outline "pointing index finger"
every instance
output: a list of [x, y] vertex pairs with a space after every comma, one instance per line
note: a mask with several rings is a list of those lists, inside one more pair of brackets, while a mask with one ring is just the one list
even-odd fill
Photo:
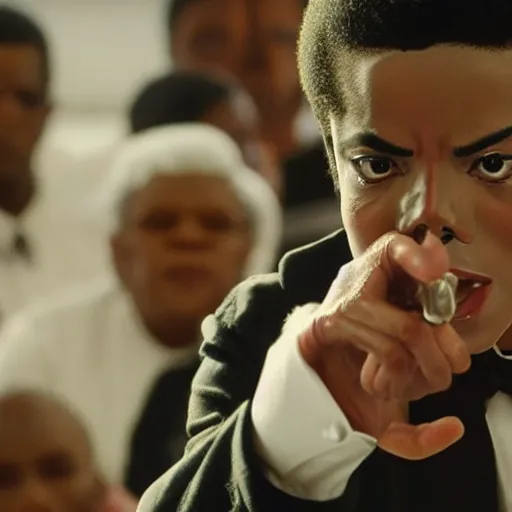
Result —
[[449, 269], [449, 259], [446, 250], [441, 241], [429, 232], [428, 232], [421, 246], [411, 238], [401, 235], [390, 237], [387, 241], [382, 262], [386, 272], [392, 274], [396, 272], [397, 267], [419, 282], [428, 283], [442, 277]]

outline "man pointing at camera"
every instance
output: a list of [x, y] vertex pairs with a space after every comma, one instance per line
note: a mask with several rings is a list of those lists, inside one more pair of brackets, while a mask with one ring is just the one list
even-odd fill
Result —
[[311, 0], [305, 16], [299, 47], [299, 63], [304, 89], [321, 125], [334, 180], [340, 191], [343, 232], [289, 255], [281, 262], [279, 274], [255, 278], [236, 289], [216, 314], [204, 323], [203, 362], [193, 384], [188, 427], [191, 438], [184, 458], [147, 492], [140, 509], [144, 512], [255, 511], [353, 512], [512, 511], [512, 274], [512, 28], [512, 4], [505, 0], [465, 2], [461, 0]]

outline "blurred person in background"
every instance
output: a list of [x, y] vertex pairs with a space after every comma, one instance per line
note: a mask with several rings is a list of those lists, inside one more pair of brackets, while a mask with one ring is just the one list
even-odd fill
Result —
[[168, 73], [148, 83], [136, 96], [129, 110], [129, 125], [132, 133], [138, 133], [155, 127], [181, 123], [202, 122], [215, 126], [229, 135], [241, 148], [246, 164], [260, 173], [269, 183], [277, 194], [281, 194], [281, 170], [275, 154], [269, 146], [258, 139], [258, 112], [251, 98], [241, 89], [228, 81], [193, 72], [184, 71]]
[[79, 412], [90, 431], [102, 470], [112, 483], [123, 483], [137, 497], [181, 455], [186, 440], [185, 421], [191, 380], [197, 368], [201, 321], [217, 308], [231, 288], [243, 278], [272, 268], [279, 241], [281, 219], [279, 204], [269, 185], [244, 163], [240, 150], [228, 136], [212, 126], [197, 124], [157, 128], [131, 138], [117, 158], [105, 197], [112, 226], [111, 249], [117, 276], [97, 286], [20, 315], [6, 329], [0, 344], [0, 390], [19, 388], [43, 390], [59, 395]]
[[332, 181], [328, 173], [329, 166], [317, 124], [303, 98], [296, 66], [296, 45], [303, 12], [308, 0], [168, 0], [167, 31], [172, 65], [180, 69], [193, 69], [208, 72], [222, 72], [237, 79], [253, 98], [258, 108], [261, 137], [274, 146], [282, 163], [283, 175], [283, 198], [285, 213], [282, 254], [288, 250], [313, 241], [341, 227], [338, 202]]
[[169, 45], [172, 62], [177, 68], [223, 72], [237, 79], [255, 101], [261, 118], [262, 134], [274, 144], [281, 158], [285, 158], [296, 150], [299, 143], [295, 129], [297, 117], [303, 106], [303, 97], [296, 68], [296, 44], [305, 0], [256, 0], [249, 2], [245, 0], [170, 0], [168, 14]]
[[48, 46], [41, 28], [24, 14], [5, 6], [0, 6], [0, 283], [0, 317], [4, 318], [19, 310], [32, 300], [100, 272], [101, 258], [96, 252], [94, 234], [72, 214], [66, 203], [70, 195], [66, 181], [40, 176], [37, 170], [36, 150], [44, 131], [51, 108], [50, 90], [51, 68]]
[[97, 466], [88, 434], [71, 410], [52, 397], [44, 394], [19, 391], [0, 396], [0, 511], [5, 512], [136, 512], [136, 502], [115, 489], [110, 490], [105, 483]]

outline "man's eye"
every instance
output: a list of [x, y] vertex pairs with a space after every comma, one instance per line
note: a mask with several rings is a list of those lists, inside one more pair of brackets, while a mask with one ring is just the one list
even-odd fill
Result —
[[198, 33], [193, 40], [193, 46], [199, 53], [207, 55], [215, 55], [222, 54], [229, 46], [230, 40], [229, 33], [222, 29], [211, 28], [213, 29]]
[[497, 183], [507, 181], [512, 175], [512, 155], [505, 155], [498, 153], [490, 153], [492, 154], [485, 155], [479, 158], [474, 164], [470, 173], [485, 181]]
[[23, 479], [23, 473], [20, 469], [15, 466], [7, 465], [0, 465], [0, 490], [12, 489], [22, 484]]
[[280, 44], [289, 45], [295, 47], [298, 36], [297, 30], [289, 29], [280, 27], [276, 27], [269, 31], [269, 39], [275, 42]]
[[34, 109], [40, 107], [44, 102], [43, 98], [39, 94], [26, 90], [19, 90], [15, 92], [15, 96], [17, 100], [24, 108], [29, 109]]
[[383, 157], [376, 157], [367, 156], [363, 157], [359, 157], [352, 160], [352, 164], [362, 180], [368, 183], [375, 183], [385, 179], [397, 173], [398, 172], [396, 164], [391, 159]]
[[153, 231], [161, 231], [168, 230], [172, 228], [176, 225], [178, 221], [178, 217], [174, 215], [170, 214], [162, 213], [155, 213], [149, 215], [143, 219], [142, 223], [142, 227], [148, 230]]
[[59, 480], [69, 478], [76, 473], [76, 465], [71, 456], [64, 454], [55, 454], [45, 458], [39, 462], [39, 472], [42, 478], [49, 480]]
[[206, 216], [206, 215], [201, 218], [200, 222], [203, 228], [211, 232], [224, 233], [234, 231], [238, 228], [237, 222], [232, 219], [226, 216], [216, 215], [212, 215]]

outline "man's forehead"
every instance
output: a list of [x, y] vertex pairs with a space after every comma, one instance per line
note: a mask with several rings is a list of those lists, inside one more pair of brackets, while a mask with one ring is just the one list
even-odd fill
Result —
[[344, 125], [356, 123], [370, 126], [373, 114], [372, 107], [377, 98], [387, 98], [396, 104], [400, 103], [406, 86], [414, 89], [414, 103], [418, 105], [438, 96], [453, 97], [460, 91], [479, 87], [490, 96], [494, 87], [512, 86], [512, 49], [490, 49], [451, 45], [439, 45], [423, 50], [403, 52], [390, 50], [358, 52], [349, 50], [340, 52], [334, 68], [335, 78], [334, 82], [339, 88], [339, 95], [343, 101], [343, 112], [333, 114], [337, 119], [341, 113]]

